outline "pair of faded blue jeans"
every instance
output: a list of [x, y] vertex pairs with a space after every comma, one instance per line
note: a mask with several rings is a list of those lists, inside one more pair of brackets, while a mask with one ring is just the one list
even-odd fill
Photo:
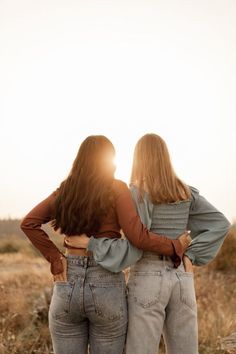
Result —
[[125, 280], [123, 271], [117, 274], [112, 273], [98, 265], [92, 257], [88, 257], [72, 255], [67, 255], [67, 282], [55, 282], [53, 288], [53, 293], [49, 309], [49, 328], [52, 339], [54, 354], [96, 354], [123, 354], [127, 330], [127, 297]]
[[[142, 259], [132, 266], [128, 283], [128, 304], [129, 312], [127, 317], [127, 310], [126, 286], [123, 272], [117, 273], [112, 273], [99, 266], [92, 257], [87, 257], [67, 255], [68, 271], [68, 282], [54, 282], [53, 294], [49, 310], [49, 327], [53, 344], [54, 354], [88, 354], [88, 345], [90, 354], [122, 354], [126, 343], [126, 354], [157, 354], [160, 338], [163, 332], [168, 354], [198, 354], [197, 308], [194, 285], [194, 273], [185, 272], [183, 262], [176, 270], [171, 260], [167, 257], [162, 260], [155, 254], [151, 252], [144, 252]], [[129, 323], [127, 332], [127, 318]]]
[[167, 354], [198, 354], [198, 336], [197, 307], [194, 284], [194, 273], [185, 271], [183, 263], [176, 269], [169, 257], [163, 257], [162, 261], [157, 254], [150, 252], [144, 252], [141, 260], [131, 267], [128, 283], [128, 327], [126, 343], [126, 354], [157, 354], [161, 335], [163, 333], [165, 344]]

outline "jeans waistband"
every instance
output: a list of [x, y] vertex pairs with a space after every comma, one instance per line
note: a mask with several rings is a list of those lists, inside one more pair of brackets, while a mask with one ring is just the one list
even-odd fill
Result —
[[150, 251], [144, 251], [143, 254], [142, 258], [150, 258], [154, 259], [161, 260], [171, 261], [171, 258], [169, 256], [161, 255], [158, 254], [154, 252]]
[[96, 261], [95, 260], [92, 255], [90, 256], [85, 256], [73, 255], [67, 254], [66, 256], [68, 265], [72, 265], [87, 266], [96, 266], [98, 265]]

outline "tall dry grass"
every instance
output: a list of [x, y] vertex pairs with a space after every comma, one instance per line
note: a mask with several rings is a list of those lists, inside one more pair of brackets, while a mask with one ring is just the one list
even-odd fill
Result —
[[52, 352], [51, 347], [51, 343], [47, 327], [47, 314], [45, 311], [43, 316], [39, 317], [37, 312], [40, 308], [39, 301], [43, 304], [43, 301], [40, 301], [45, 288], [51, 286], [51, 277], [49, 273], [49, 268], [45, 261], [41, 258], [32, 259], [31, 257], [20, 254], [15, 255], [9, 254], [0, 255], [0, 267], [1, 271], [0, 286], [0, 311], [1, 315], [0, 326], [0, 354], [19, 354], [32, 353], [48, 354]]
[[[236, 231], [233, 227], [227, 237], [219, 253], [213, 262], [212, 262], [207, 266], [195, 268], [195, 282], [198, 307], [199, 329], [200, 353], [205, 354], [216, 354], [220, 353], [224, 354], [229, 352], [221, 349], [222, 345], [221, 344], [223, 338], [236, 331]], [[236, 353], [236, 349], [230, 353]]]
[[[47, 310], [47, 302], [44, 296], [46, 289], [49, 293], [52, 288], [52, 281], [49, 269], [49, 265], [31, 246], [26, 240], [20, 240], [12, 236], [10, 252], [6, 240], [0, 239], [0, 249], [4, 246], [7, 253], [0, 253], [0, 354], [48, 354], [53, 353], [48, 329]], [[216, 259], [207, 266], [201, 267], [195, 267], [195, 280], [198, 309], [200, 354], [225, 354], [231, 352], [222, 348], [221, 340], [236, 331], [236, 231], [232, 229]], [[162, 342], [159, 354], [165, 354]]]

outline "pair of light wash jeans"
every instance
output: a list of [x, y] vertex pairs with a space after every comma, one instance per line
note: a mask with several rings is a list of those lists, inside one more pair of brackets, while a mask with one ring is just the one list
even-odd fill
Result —
[[67, 255], [67, 271], [68, 277], [67, 282], [55, 282], [53, 288], [53, 292], [49, 310], [49, 328], [52, 339], [54, 354], [96, 354], [122, 354], [124, 349], [127, 329], [127, 296], [125, 280], [123, 272], [116, 274], [106, 270], [96, 263], [93, 257], [87, 257], [71, 255]]
[[190, 272], [186, 272], [182, 263], [177, 269], [173, 267], [172, 261], [167, 256], [162, 260], [155, 254], [151, 252], [144, 252], [142, 259], [131, 267], [128, 283], [128, 327], [126, 345], [126, 354], [157, 354], [161, 335], [163, 333], [167, 354], [198, 354], [198, 339], [197, 308], [194, 284], [194, 274]]

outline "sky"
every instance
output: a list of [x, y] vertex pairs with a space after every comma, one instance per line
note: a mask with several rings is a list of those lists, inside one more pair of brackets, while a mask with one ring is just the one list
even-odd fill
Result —
[[111, 139], [116, 148], [117, 177], [128, 183], [135, 143], [143, 134], [151, 132], [161, 135], [167, 143], [177, 175], [187, 183], [193, 186], [232, 221], [236, 219], [236, 61], [236, 2], [232, 0], [134, 0], [20, 0], [0, 0], [0, 218], [21, 218], [60, 185], [67, 176], [83, 139], [92, 134], [102, 134]]

